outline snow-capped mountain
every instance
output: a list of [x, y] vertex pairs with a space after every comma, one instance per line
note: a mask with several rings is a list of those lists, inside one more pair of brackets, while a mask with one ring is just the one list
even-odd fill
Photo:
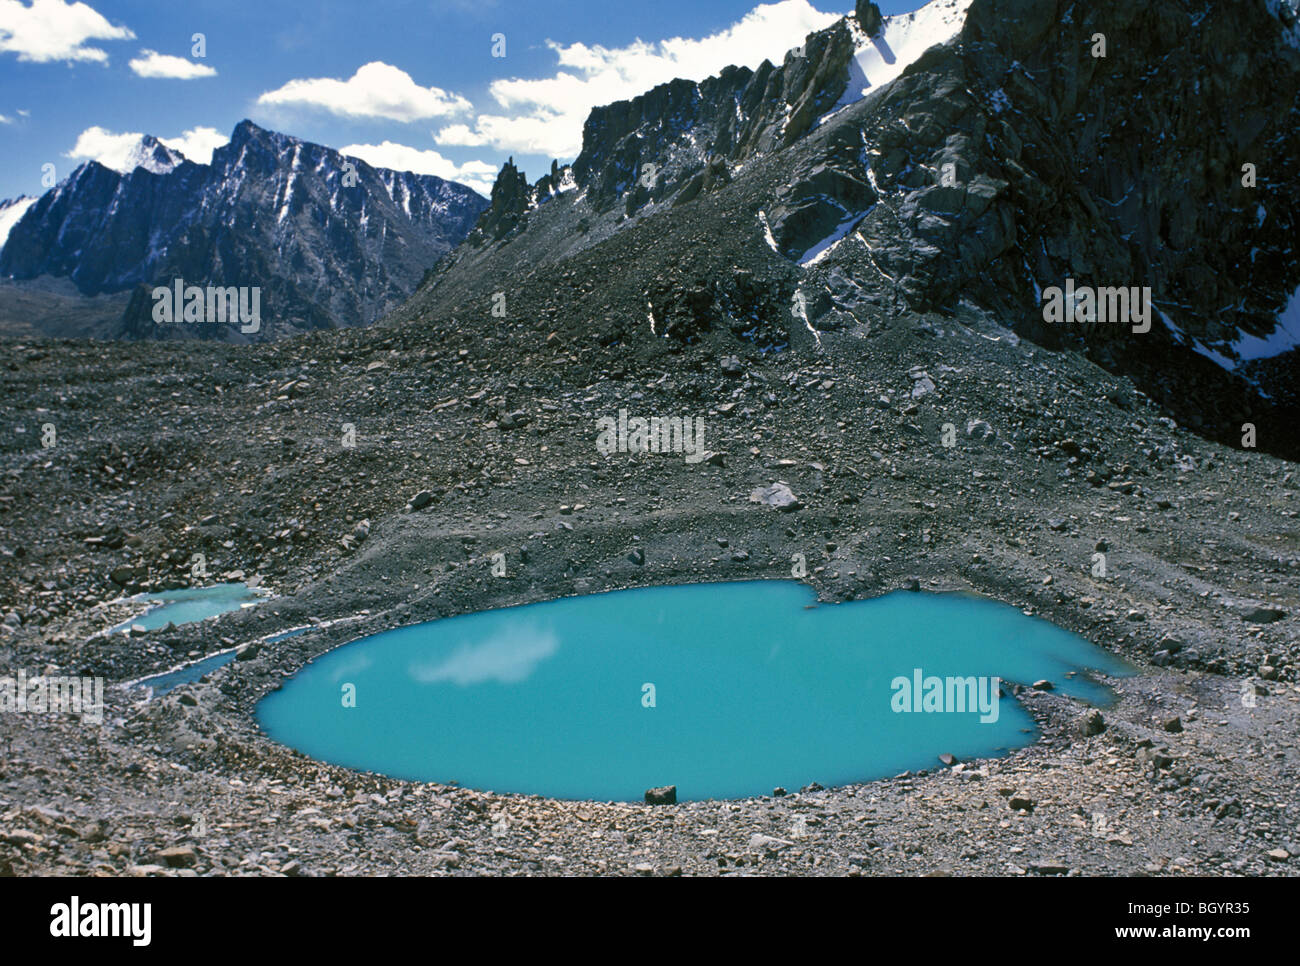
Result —
[[848, 64], [849, 80], [836, 108], [854, 102], [897, 78], [929, 48], [952, 41], [962, 29], [971, 0], [933, 0], [925, 6], [911, 13], [878, 18], [865, 10], [860, 21], [856, 16], [845, 21], [853, 37], [854, 53]]
[[166, 174], [186, 160], [182, 153], [166, 145], [151, 135], [145, 134], [120, 158], [110, 163], [104, 159], [103, 163], [122, 174], [127, 174], [140, 167], [154, 174]]
[[0, 275], [21, 279], [67, 277], [86, 295], [136, 290], [118, 333], [129, 337], [188, 337], [242, 338], [237, 327], [160, 326], [152, 320], [149, 288], [183, 279], [187, 285], [260, 288], [262, 327], [252, 338], [269, 339], [299, 330], [368, 324], [410, 293], [430, 266], [463, 238], [488, 202], [469, 188], [432, 176], [373, 168], [364, 161], [242, 121], [228, 143], [214, 151], [210, 165], [195, 164], [152, 137], [143, 138], [115, 170], [90, 160], [39, 199], [21, 199], [0, 210], [0, 229], [8, 233], [0, 252]]

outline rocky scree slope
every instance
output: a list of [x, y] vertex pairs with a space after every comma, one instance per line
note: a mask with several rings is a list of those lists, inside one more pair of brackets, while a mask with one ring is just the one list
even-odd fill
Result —
[[[881, 18], [871, 3], [789, 52], [781, 66], [730, 68], [703, 82], [673, 81], [635, 99], [592, 110], [579, 158], [530, 185], [512, 162], [506, 166], [469, 241], [443, 260], [390, 322], [444, 322], [487, 310], [497, 290], [527, 305], [547, 336], [562, 320], [576, 338], [639, 346], [647, 340], [710, 338], [724, 351], [755, 340], [770, 348], [857, 337], [906, 310], [953, 312], [964, 300], [1047, 347], [1084, 353], [1112, 371], [1129, 374], [1179, 420], [1220, 441], [1241, 443], [1243, 421], [1256, 423], [1259, 446], [1296, 458], [1300, 451], [1297, 351], [1247, 352], [1269, 337], [1286, 346], [1278, 315], [1300, 312], [1294, 245], [1296, 206], [1286, 173], [1297, 169], [1300, 33], [1288, 0], [1249, 0], [1206, 7], [1186, 0], [1160, 0], [1140, 6], [1109, 0], [1083, 7], [1060, 0], [939, 0], [908, 18]], [[1130, 325], [1051, 325], [1043, 321], [1042, 291], [1071, 277], [1080, 286], [1150, 288], [1151, 330], [1135, 334]], [[924, 51], [898, 78], [855, 97], [865, 62], [910, 22], [950, 25], [948, 41]], [[1243, 187], [1244, 165], [1254, 165], [1255, 187]], [[1106, 57], [1093, 56], [1098, 33], [1105, 35]]]

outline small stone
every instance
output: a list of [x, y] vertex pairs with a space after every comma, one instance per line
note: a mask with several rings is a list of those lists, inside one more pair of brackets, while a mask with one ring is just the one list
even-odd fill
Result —
[[1091, 737], [1102, 733], [1106, 727], [1103, 715], [1097, 709], [1092, 709], [1085, 712], [1077, 719], [1076, 726], [1078, 733], [1084, 737]]
[[142, 578], [147, 572], [142, 568], [126, 565], [122, 565], [114, 568], [110, 573], [110, 580], [114, 583], [120, 586], [125, 586], [133, 582]]
[[108, 823], [101, 819], [83, 825], [77, 831], [78, 836], [84, 841], [91, 844], [96, 844], [107, 840]]
[[641, 566], [645, 564], [645, 552], [640, 548], [635, 548], [627, 554], [627, 559], [634, 564]]
[[677, 790], [675, 785], [669, 785], [655, 788], [647, 789], [644, 794], [645, 803], [651, 805], [667, 805], [676, 804], [676, 796]]
[[1054, 690], [1054, 686], [1052, 682], [1046, 679], [1042, 679], [1034, 682], [1031, 686], [1033, 690], [1044, 691], [1050, 691]]
[[432, 492], [428, 490], [422, 490], [412, 497], [409, 504], [412, 510], [419, 510], [428, 506], [432, 503], [434, 498]]
[[1274, 861], [1285, 861], [1290, 858], [1290, 854], [1286, 849], [1280, 848], [1276, 848], [1268, 851], [1266, 854], [1268, 858]]
[[1167, 749], [1142, 748], [1138, 752], [1136, 757], [1139, 762], [1150, 762], [1157, 771], [1166, 769], [1172, 765], [1174, 760], [1170, 755], [1166, 754]]
[[776, 838], [760, 833], [754, 833], [748, 843], [749, 849], [753, 851], [778, 852], [793, 845], [793, 842]]
[[1069, 864], [1061, 860], [1053, 861], [1038, 861], [1029, 863], [1029, 869], [1041, 875], [1067, 875], [1069, 872]]
[[1266, 606], [1250, 606], [1241, 613], [1242, 619], [1248, 622], [1261, 624], [1270, 623], [1280, 620], [1287, 616], [1286, 612], [1280, 609]]
[[1162, 722], [1162, 727], [1164, 731], [1171, 733], [1181, 733], [1184, 729], [1183, 725], [1179, 717], [1173, 717]]
[[166, 866], [172, 868], [188, 868], [196, 865], [198, 856], [192, 846], [178, 846], [161, 850], [156, 857]]
[[756, 502], [783, 511], [791, 511], [800, 508], [800, 503], [787, 484], [780, 482], [776, 482], [768, 486], [755, 488], [751, 493], [749, 498], [751, 502]]
[[958, 759], [953, 754], [944, 752], [938, 755], [938, 758], [943, 765], [950, 767], [958, 763]]
[[507, 430], [519, 428], [531, 422], [532, 417], [521, 410], [517, 410], [509, 413], [501, 417], [498, 424], [501, 429]]
[[1017, 811], [1032, 812], [1035, 806], [1034, 800], [1023, 793], [1013, 793], [1009, 799], [1008, 804], [1011, 809]]

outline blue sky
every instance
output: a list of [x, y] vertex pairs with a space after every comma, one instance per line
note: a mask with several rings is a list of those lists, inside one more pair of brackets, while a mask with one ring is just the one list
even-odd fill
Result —
[[[58, 181], [89, 156], [114, 164], [137, 134], [153, 133], [199, 162], [246, 116], [267, 127], [354, 153], [373, 163], [449, 176], [486, 192], [499, 165], [510, 155], [535, 179], [555, 156], [571, 161], [580, 143], [581, 123], [591, 106], [635, 95], [676, 75], [700, 79], [733, 62], [755, 64], [800, 43], [804, 34], [852, 8], [850, 0], [786, 0], [764, 4], [743, 0], [537, 3], [502, 0], [391, 0], [295, 2], [284, 0], [172, 0], [0, 0], [0, 198], [42, 193], [42, 165], [52, 164]], [[879, 5], [885, 14], [911, 11], [923, 0], [886, 0]], [[495, 34], [504, 34], [504, 57], [493, 56]], [[195, 56], [194, 34], [203, 34], [203, 56]]]

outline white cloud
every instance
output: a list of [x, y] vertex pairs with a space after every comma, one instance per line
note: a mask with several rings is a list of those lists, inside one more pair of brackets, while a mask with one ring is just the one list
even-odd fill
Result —
[[80, 134], [74, 147], [67, 153], [68, 157], [79, 160], [91, 159], [115, 170], [121, 170], [128, 165], [131, 154], [138, 144], [142, 135], [138, 133], [113, 133], [100, 126], [92, 126]]
[[64, 0], [34, 0], [29, 7], [18, 0], [0, 0], [0, 53], [16, 53], [20, 61], [39, 62], [64, 61], [87, 61], [107, 63], [108, 55], [102, 49], [86, 45], [86, 41], [134, 39], [135, 34], [128, 28], [114, 26], [93, 8], [82, 2], [69, 3]]
[[178, 151], [188, 159], [199, 164], [210, 164], [213, 150], [229, 142], [229, 137], [212, 127], [196, 127], [183, 132], [181, 136], [173, 138], [158, 138], [162, 143], [173, 149]]
[[[137, 152], [143, 134], [139, 132], [116, 133], [99, 126], [92, 126], [80, 134], [75, 145], [65, 156], [75, 159], [92, 159], [114, 170], [125, 172], [135, 167]], [[195, 127], [174, 138], [158, 138], [164, 145], [177, 151], [193, 162], [201, 164], [210, 163], [212, 151], [230, 139], [211, 127]]]
[[216, 70], [208, 65], [195, 62], [179, 56], [161, 54], [153, 50], [143, 49], [139, 56], [130, 60], [129, 65], [132, 71], [139, 76], [146, 78], [188, 79], [216, 76]]
[[434, 150], [423, 150], [386, 140], [380, 144], [352, 144], [338, 150], [344, 155], [358, 158], [373, 166], [436, 176], [461, 183], [484, 195], [489, 195], [497, 172], [495, 165], [476, 160], [457, 164]]
[[634, 97], [657, 85], [679, 77], [699, 82], [733, 63], [755, 68], [766, 58], [780, 64], [787, 50], [802, 43], [807, 33], [830, 26], [840, 15], [820, 13], [805, 0], [782, 0], [776, 3], [758, 5], [737, 23], [718, 33], [699, 39], [677, 37], [653, 43], [638, 41], [621, 48], [547, 42], [557, 57], [557, 72], [551, 77], [536, 79], [504, 79], [493, 82], [489, 91], [505, 113], [477, 115], [472, 128], [464, 124], [447, 125], [434, 135], [440, 145], [491, 146], [499, 150], [572, 158], [580, 152], [583, 123], [592, 107]]
[[8, 124], [13, 123], [13, 119], [5, 115], [0, 114], [0, 124]]
[[439, 117], [447, 117], [470, 110], [472, 105], [464, 98], [435, 87], [421, 87], [403, 70], [376, 60], [362, 66], [346, 81], [329, 78], [295, 79], [276, 90], [264, 93], [257, 99], [261, 105], [317, 108], [345, 117], [380, 118], [403, 122]]
[[530, 677], [539, 664], [553, 656], [559, 650], [559, 640], [551, 630], [524, 626], [475, 643], [461, 643], [453, 653], [436, 663], [412, 663], [408, 672], [418, 682], [428, 684], [451, 682], [462, 687], [491, 682], [506, 684], [520, 683]]

